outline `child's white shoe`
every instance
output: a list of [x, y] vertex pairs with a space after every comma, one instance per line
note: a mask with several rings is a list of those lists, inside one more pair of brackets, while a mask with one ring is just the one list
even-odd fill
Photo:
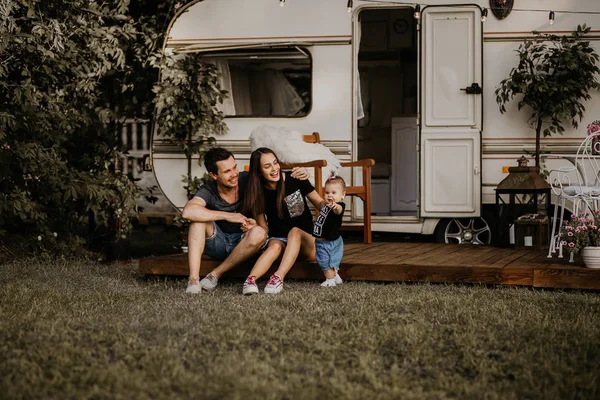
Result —
[[322, 287], [335, 287], [336, 285], [335, 278], [330, 278], [332, 279], [327, 279], [322, 283], [321, 284]]
[[338, 285], [339, 285], [343, 283], [343, 281], [339, 274], [336, 271], [336, 274], [333, 279], [334, 279], [334, 280], [337, 286]]

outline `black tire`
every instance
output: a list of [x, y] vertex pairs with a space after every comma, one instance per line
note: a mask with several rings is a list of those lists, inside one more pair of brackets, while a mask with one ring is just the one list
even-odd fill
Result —
[[482, 217], [468, 218], [442, 219], [437, 225], [434, 234], [436, 244], [437, 243], [471, 244], [484, 245], [490, 245], [494, 243], [494, 233], [496, 225], [496, 220], [493, 206], [490, 207], [484, 206], [482, 212]]

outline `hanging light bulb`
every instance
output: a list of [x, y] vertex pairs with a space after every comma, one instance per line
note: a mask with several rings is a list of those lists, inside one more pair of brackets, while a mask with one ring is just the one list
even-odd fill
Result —
[[482, 10], [481, 21], [484, 22], [487, 20], [488, 11], [487, 8], [485, 8]]
[[549, 16], [549, 21], [550, 25], [553, 25], [555, 21], [555, 13], [552, 11], [550, 11]]
[[421, 8], [419, 4], [418, 3], [415, 7], [414, 12], [414, 18], [416, 19], [420, 19], [421, 15], [421, 11], [420, 13]]
[[285, 0], [280, 0], [280, 5], [279, 3], [280, 7], [284, 7], [285, 3]]
[[351, 13], [352, 11], [353, 4], [353, 0], [348, 0], [347, 5], [347, 9], [348, 13]]

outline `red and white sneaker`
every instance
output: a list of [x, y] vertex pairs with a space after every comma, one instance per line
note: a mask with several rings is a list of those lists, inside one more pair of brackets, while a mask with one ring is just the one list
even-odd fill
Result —
[[253, 277], [248, 277], [245, 281], [243, 287], [242, 294], [244, 295], [248, 295], [257, 294], [259, 291], [257, 286], [255, 282], [255, 278]]
[[280, 293], [283, 289], [283, 283], [280, 277], [274, 274], [269, 278], [269, 280], [267, 284], [264, 289], [264, 292], [268, 294], [276, 294]]

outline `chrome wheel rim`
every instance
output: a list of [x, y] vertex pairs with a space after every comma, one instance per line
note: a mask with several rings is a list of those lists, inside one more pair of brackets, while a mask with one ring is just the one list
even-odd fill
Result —
[[463, 244], [490, 245], [491, 241], [491, 229], [485, 220], [481, 218], [474, 218], [472, 219], [452, 219], [446, 227], [444, 237], [446, 243]]

